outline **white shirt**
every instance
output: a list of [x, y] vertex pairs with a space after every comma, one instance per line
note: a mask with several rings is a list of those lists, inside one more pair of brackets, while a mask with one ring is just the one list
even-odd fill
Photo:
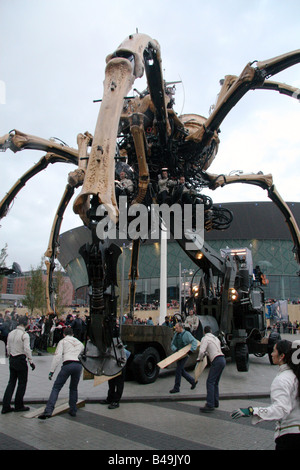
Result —
[[118, 182], [119, 186], [123, 188], [128, 190], [130, 193], [133, 192], [134, 188], [132, 180], [125, 178], [123, 179], [122, 179]]
[[192, 315], [187, 316], [185, 322], [185, 326], [190, 328], [191, 332], [196, 331], [199, 325], [199, 317], [194, 314]]
[[24, 325], [19, 325], [8, 334], [7, 345], [7, 351], [8, 355], [16, 356], [20, 355], [25, 354], [29, 362], [32, 363], [32, 353], [30, 347], [30, 339], [28, 334], [25, 330]]
[[71, 361], [79, 361], [78, 357], [80, 353], [84, 350], [83, 344], [77, 339], [73, 336], [67, 335], [63, 339], [59, 341], [51, 365], [50, 372], [54, 372], [56, 368], [60, 362]]
[[284, 364], [279, 367], [279, 372], [276, 376], [271, 385], [271, 406], [267, 407], [255, 407], [253, 413], [252, 424], [256, 424], [264, 420], [276, 420], [275, 439], [282, 435], [290, 433], [300, 433], [300, 400], [298, 394], [298, 390], [299, 382], [293, 371], [289, 368], [288, 364]]
[[221, 345], [220, 341], [216, 336], [211, 333], [206, 333], [204, 337], [202, 339], [200, 345], [198, 357], [198, 360], [203, 360], [204, 355], [205, 356], [209, 356], [208, 357], [211, 363], [217, 356], [224, 356], [224, 355], [221, 349]]

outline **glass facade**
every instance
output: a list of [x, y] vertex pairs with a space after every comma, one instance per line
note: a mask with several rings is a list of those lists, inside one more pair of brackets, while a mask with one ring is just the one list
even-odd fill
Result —
[[[294, 259], [292, 242], [288, 240], [233, 240], [225, 239], [208, 241], [209, 245], [217, 252], [222, 248], [233, 248], [246, 247], [251, 249], [253, 258], [253, 266], [259, 265], [269, 282], [264, 288], [266, 298], [298, 300], [300, 296], [300, 278], [297, 273], [300, 268]], [[136, 283], [136, 303], [150, 303], [159, 299], [160, 293], [160, 245], [156, 243], [146, 243], [141, 245], [139, 259], [139, 277]], [[198, 269], [176, 242], [169, 240], [167, 256], [167, 293], [168, 301], [179, 300], [180, 266], [186, 273], [181, 275], [181, 281], [185, 280], [190, 283], [192, 276], [190, 272], [194, 272]], [[125, 285], [125, 300], [128, 293], [128, 274], [130, 267], [130, 250], [125, 248], [125, 269], [124, 273]], [[193, 281], [197, 282], [197, 274]]]

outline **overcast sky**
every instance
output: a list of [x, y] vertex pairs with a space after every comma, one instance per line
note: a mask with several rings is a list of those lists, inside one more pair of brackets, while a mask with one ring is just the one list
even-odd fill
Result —
[[[76, 149], [76, 137], [79, 132], [94, 132], [100, 104], [92, 101], [101, 98], [106, 56], [115, 50], [128, 35], [137, 31], [149, 35], [160, 43], [165, 77], [167, 81], [182, 80], [182, 84], [177, 85], [175, 109], [177, 113], [196, 113], [207, 117], [220, 89], [219, 80], [229, 74], [239, 75], [248, 62], [268, 59], [300, 48], [300, 20], [298, 0], [208, 0], [150, 0], [109, 0], [0, 0], [0, 136], [14, 129], [45, 138], [57, 137]], [[249, 92], [231, 112], [221, 126], [221, 142], [217, 158], [208, 171], [227, 174], [235, 169], [248, 173], [261, 171], [272, 174], [277, 189], [286, 201], [300, 201], [299, 169], [300, 139], [299, 125], [300, 111], [299, 101], [275, 92], [258, 90]], [[67, 175], [75, 167], [57, 162], [30, 180], [17, 196], [8, 215], [0, 221], [0, 249], [8, 243], [7, 267], [16, 260], [24, 271], [37, 266], [47, 247], [52, 222], [67, 181]], [[0, 154], [0, 200], [20, 176], [43, 156], [43, 152], [25, 150], [15, 154], [8, 150]], [[209, 193], [215, 202], [263, 201], [268, 200], [265, 190], [247, 185], [232, 185]], [[300, 88], [300, 64], [274, 76], [274, 80], [281, 81]], [[81, 220], [73, 213], [73, 200], [65, 213], [61, 233], [81, 224]], [[138, 79], [133, 86], [140, 90], [144, 88], [144, 79]]]

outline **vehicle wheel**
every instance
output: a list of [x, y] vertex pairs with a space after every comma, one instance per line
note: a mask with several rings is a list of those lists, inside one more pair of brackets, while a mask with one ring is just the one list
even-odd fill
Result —
[[135, 380], [135, 375], [133, 369], [133, 359], [130, 355], [130, 357], [127, 361], [127, 363], [125, 369], [125, 379], [126, 381], [130, 381]]
[[235, 357], [237, 370], [240, 372], [247, 372], [249, 369], [249, 355], [248, 348], [247, 344], [243, 343], [238, 343], [236, 344], [235, 353]]
[[154, 347], [150, 347], [146, 349], [141, 353], [136, 355], [133, 360], [132, 368], [134, 371], [135, 377], [138, 382], [142, 384], [147, 384], [155, 382], [155, 381], [158, 376], [159, 372], [159, 368], [156, 364], [160, 361], [160, 357], [158, 352]]

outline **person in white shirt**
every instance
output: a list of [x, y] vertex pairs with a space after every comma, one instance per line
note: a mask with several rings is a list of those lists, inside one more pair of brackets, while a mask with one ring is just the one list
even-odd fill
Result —
[[219, 406], [219, 382], [223, 371], [226, 365], [225, 357], [221, 349], [221, 341], [213, 334], [210, 326], [204, 326], [204, 336], [201, 341], [197, 361], [203, 360], [204, 356], [208, 356], [211, 365], [209, 371], [206, 384], [207, 393], [205, 406], [200, 408], [200, 412], [211, 412]]
[[186, 317], [184, 325], [186, 329], [192, 333], [194, 335], [195, 335], [199, 325], [199, 319], [197, 315], [196, 316], [193, 309], [190, 309], [189, 311], [189, 315]]
[[158, 200], [159, 204], [165, 203], [173, 188], [176, 184], [177, 183], [173, 180], [169, 179], [168, 173], [168, 169], [163, 167], [162, 171], [162, 175], [159, 175], [158, 184]]
[[[17, 327], [8, 334], [7, 343], [7, 353], [9, 357], [9, 364], [10, 376], [8, 384], [4, 394], [3, 401], [2, 414], [8, 413], [12, 411], [28, 411], [30, 407], [24, 406], [24, 397], [26, 390], [28, 375], [27, 359], [33, 371], [35, 366], [32, 360], [32, 353], [30, 347], [30, 341], [29, 334], [24, 330], [28, 323], [28, 318], [24, 316], [19, 318]], [[11, 407], [11, 401], [17, 381], [18, 381], [18, 384], [15, 397], [15, 408]]]
[[134, 191], [134, 187], [132, 179], [126, 178], [126, 173], [123, 171], [121, 171], [120, 176], [120, 181], [118, 181], [118, 187], [122, 189], [120, 190], [124, 190], [125, 194], [129, 194], [133, 192]]
[[84, 348], [83, 344], [73, 336], [73, 332], [72, 328], [68, 327], [64, 330], [64, 338], [60, 340], [56, 349], [52, 362], [49, 375], [49, 379], [50, 381], [58, 365], [62, 360], [62, 367], [55, 381], [44, 411], [38, 418], [41, 419], [46, 419], [51, 417], [60, 391], [70, 376], [69, 397], [69, 408], [70, 406], [69, 414], [75, 417], [77, 410], [76, 404], [78, 399], [78, 384], [81, 376], [82, 366], [78, 357], [83, 352]]
[[251, 407], [234, 410], [231, 414], [232, 419], [252, 416], [252, 424], [256, 424], [262, 421], [276, 421], [275, 433], [274, 437], [276, 445], [275, 450], [298, 450], [300, 446], [300, 341], [296, 340], [292, 342], [285, 340], [280, 340], [274, 346], [272, 354], [273, 365], [274, 364], [279, 366], [279, 371], [271, 385], [271, 406], [265, 407]]

